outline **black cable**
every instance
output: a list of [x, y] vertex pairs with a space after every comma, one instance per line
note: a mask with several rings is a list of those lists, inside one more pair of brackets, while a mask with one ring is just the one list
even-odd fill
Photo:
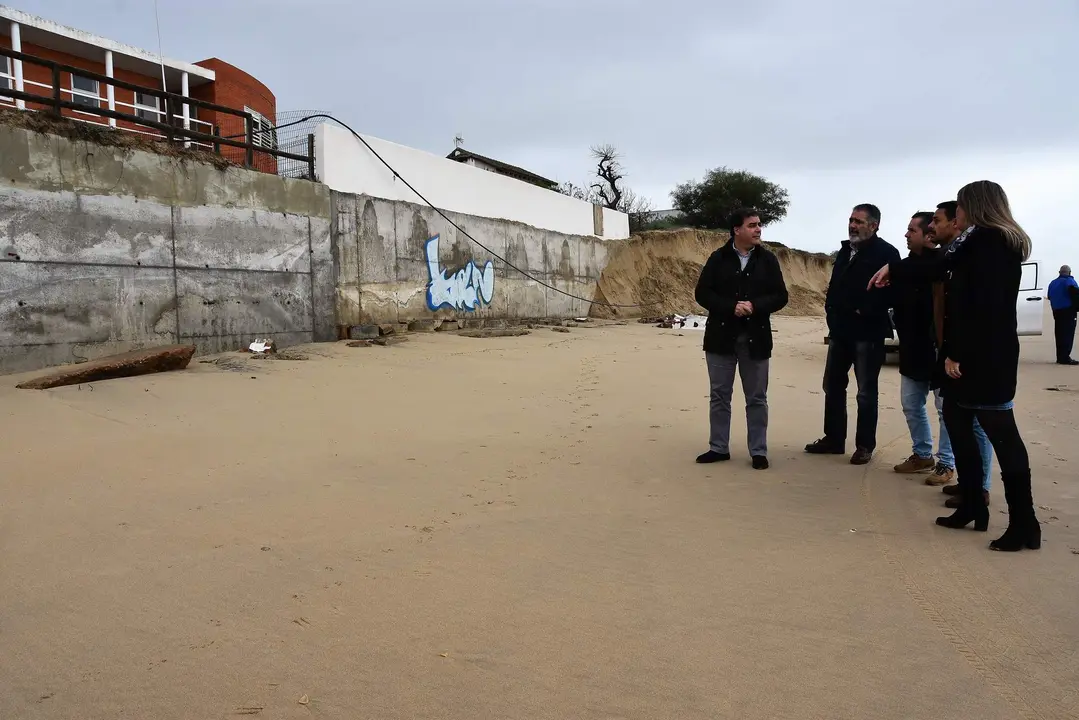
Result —
[[[264, 134], [297, 125], [319, 117], [326, 117], [336, 122], [340, 122], [330, 116], [318, 114], [320, 115], [314, 115], [280, 125], [273, 126], [270, 130], [260, 130], [254, 134]], [[225, 139], [235, 139], [246, 138], [246, 132], [240, 134], [228, 136], [221, 136]]]
[[537, 278], [511, 263], [477, 240], [432, 203], [394, 169], [363, 137], [344, 122], [328, 114], [319, 113], [279, 126], [276, 130], [320, 118], [324, 118], [339, 124], [352, 134], [393, 174], [396, 179], [400, 179], [410, 190], [458, 231], [482, 249], [509, 267], [542, 286], [565, 296], [595, 305], [618, 309], [631, 309], [653, 307], [663, 303], [658, 302], [639, 304], [616, 304], [592, 300], [564, 291]]

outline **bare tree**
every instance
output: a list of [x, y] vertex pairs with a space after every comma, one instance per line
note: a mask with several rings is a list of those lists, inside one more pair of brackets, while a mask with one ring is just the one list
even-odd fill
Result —
[[571, 197], [575, 199], [590, 202], [595, 201], [591, 188], [584, 186], [580, 186], [568, 181], [561, 184], [557, 190], [562, 194]]
[[610, 209], [620, 209], [625, 190], [622, 185], [622, 181], [625, 177], [624, 169], [621, 163], [621, 157], [617, 150], [610, 144], [590, 147], [591, 155], [596, 162], [596, 175], [598, 182], [593, 183], [591, 187], [600, 203]]
[[652, 222], [655, 214], [655, 208], [649, 199], [637, 195], [631, 188], [625, 188], [619, 205], [616, 209], [629, 215], [630, 232], [637, 232]]
[[577, 185], [571, 182], [565, 182], [558, 189], [562, 194], [625, 213], [630, 217], [631, 230], [635, 231], [652, 221], [654, 214], [654, 208], [651, 202], [645, 198], [638, 195], [624, 183], [627, 174], [621, 160], [621, 155], [613, 145], [605, 144], [590, 148], [591, 155], [596, 164], [594, 180], [584, 185]]

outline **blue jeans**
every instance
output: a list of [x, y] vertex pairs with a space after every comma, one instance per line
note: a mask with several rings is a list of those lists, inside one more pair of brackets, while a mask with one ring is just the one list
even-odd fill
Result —
[[[926, 408], [926, 404], [930, 390], [930, 383], [901, 376], [901, 402], [911, 436], [913, 454], [922, 458], [933, 458], [933, 443], [932, 430]], [[943, 420], [943, 404], [938, 390], [933, 392], [938, 417], [939, 439], [937, 461], [942, 466], [955, 469], [955, 461], [949, 436]], [[974, 432], [982, 461], [983, 473], [983, 489], [988, 492], [991, 486], [993, 451], [992, 446], [983, 428], [974, 420]]]

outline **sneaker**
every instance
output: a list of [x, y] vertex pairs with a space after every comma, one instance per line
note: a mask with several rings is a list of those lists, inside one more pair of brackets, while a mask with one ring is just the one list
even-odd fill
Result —
[[812, 454], [827, 454], [840, 455], [845, 454], [845, 448], [843, 444], [835, 442], [828, 438], [823, 438], [805, 446], [805, 452]]
[[752, 465], [753, 469], [758, 470], [765, 470], [769, 468], [769, 462], [766, 456], [753, 456], [752, 461]]
[[728, 461], [732, 458], [729, 453], [720, 453], [710, 450], [707, 452], [702, 454], [695, 459], [698, 464], [706, 464], [718, 462]]
[[954, 480], [955, 476], [955, 469], [938, 464], [932, 474], [925, 480], [925, 484], [929, 486], [946, 486]]
[[873, 452], [864, 448], [858, 448], [851, 457], [850, 462], [853, 465], [868, 465], [871, 461], [873, 457]]
[[920, 473], [935, 468], [935, 462], [932, 457], [924, 458], [913, 454], [903, 462], [894, 466], [894, 472], [902, 474], [909, 474]]

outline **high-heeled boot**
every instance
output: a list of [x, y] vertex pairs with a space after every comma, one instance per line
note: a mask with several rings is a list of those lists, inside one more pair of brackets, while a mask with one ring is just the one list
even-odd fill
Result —
[[990, 543], [990, 548], [997, 551], [1010, 552], [1017, 552], [1023, 549], [1039, 549], [1041, 544], [1041, 534], [1040, 525], [1034, 509], [1031, 487], [1031, 472], [1027, 470], [1021, 473], [1002, 473], [1002, 479], [1009, 511], [1009, 524], [1004, 534]]
[[961, 484], [960, 490], [962, 501], [960, 505], [951, 516], [937, 517], [936, 525], [953, 529], [961, 529], [973, 522], [975, 531], [986, 532], [988, 528], [989, 516], [989, 511], [982, 488], [978, 485]]

